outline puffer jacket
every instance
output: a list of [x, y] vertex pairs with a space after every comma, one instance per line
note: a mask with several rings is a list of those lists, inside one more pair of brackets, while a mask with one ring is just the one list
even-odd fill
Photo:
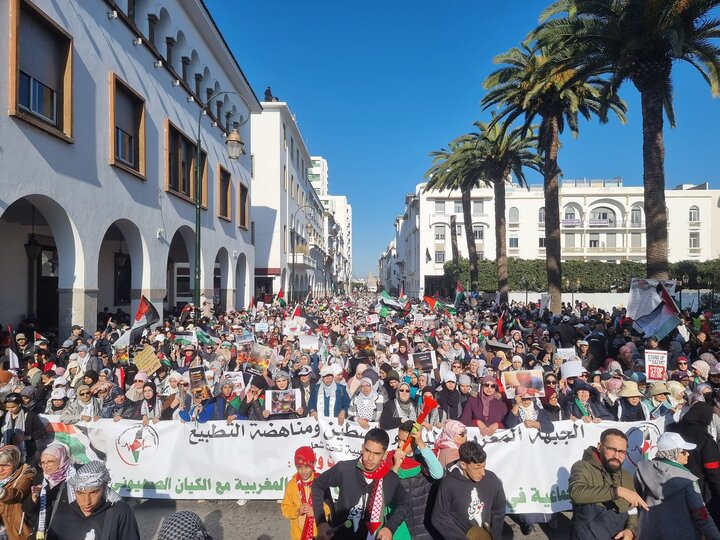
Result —
[[22, 507], [23, 501], [30, 495], [31, 487], [35, 474], [35, 470], [30, 466], [23, 464], [12, 474], [7, 484], [2, 488], [0, 496], [0, 517], [5, 525], [5, 532], [9, 540], [25, 540], [31, 532], [31, 528], [25, 520], [25, 514]]
[[673, 540], [679, 538], [685, 538], [693, 540], [720, 540], [720, 533], [708, 513], [696, 477], [685, 467], [674, 461], [656, 460], [640, 462], [634, 476], [635, 489], [643, 498], [649, 507], [649, 511], [641, 511], [639, 518], [638, 540]]
[[581, 460], [572, 465], [569, 483], [569, 490], [573, 507], [574, 539], [579, 540], [607, 540], [626, 528], [635, 533], [637, 526], [637, 514], [629, 515], [630, 505], [625, 499], [618, 497], [616, 488], [620, 486], [633, 490], [633, 479], [629, 472], [622, 469], [613, 473], [606, 471], [595, 448], [590, 446], [585, 451]]

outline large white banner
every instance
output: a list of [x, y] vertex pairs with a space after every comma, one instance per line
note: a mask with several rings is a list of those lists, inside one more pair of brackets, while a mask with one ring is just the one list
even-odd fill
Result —
[[[229, 425], [221, 421], [199, 424], [164, 421], [146, 426], [139, 422], [103, 420], [71, 426], [75, 439], [74, 456], [85, 444], [87, 456], [105, 454], [115, 488], [124, 496], [149, 498], [192, 499], [280, 499], [294, 472], [293, 456], [297, 447], [311, 445], [318, 456], [317, 471], [325, 471], [337, 461], [357, 458], [365, 431], [357, 424], [348, 421], [342, 426], [309, 419], [264, 422], [239, 421]], [[571, 505], [567, 488], [571, 465], [581, 458], [585, 449], [598, 443], [601, 432], [612, 426], [627, 432], [629, 439], [629, 451], [625, 466], [632, 471], [640, 460], [652, 457], [657, 439], [664, 429], [664, 419], [652, 422], [625, 423], [603, 422], [598, 424], [564, 421], [555, 423], [555, 433], [547, 434], [523, 427], [499, 431], [492, 437], [482, 437], [476, 428], [468, 429], [469, 440], [477, 440], [487, 452], [487, 468], [497, 474], [503, 483], [508, 502], [508, 513], [547, 513], [569, 510]], [[47, 417], [56, 432], [56, 438], [68, 440], [67, 430], [52, 417]], [[426, 433], [426, 440], [431, 446], [439, 432]], [[391, 432], [391, 449], [396, 447], [396, 432]]]

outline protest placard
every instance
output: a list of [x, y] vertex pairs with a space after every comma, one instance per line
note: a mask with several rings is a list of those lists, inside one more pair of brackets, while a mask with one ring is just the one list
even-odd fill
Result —
[[423, 352], [412, 353], [410, 356], [414, 366], [418, 370], [423, 373], [429, 372], [437, 368], [436, 351], [425, 351]]
[[241, 345], [243, 344], [254, 343], [255, 339], [254, 335], [250, 333], [243, 333], [241, 334], [237, 334], [235, 337], [236, 344], [237, 343]]
[[300, 389], [288, 389], [284, 390], [266, 390], [265, 403], [266, 409], [271, 415], [293, 413], [300, 405]]
[[255, 332], [267, 332], [269, 328], [269, 324], [266, 322], [257, 322], [259, 323], [255, 323]]
[[649, 350], [645, 349], [645, 358], [646, 378], [648, 382], [663, 381], [667, 380], [667, 351], [657, 350]]
[[299, 336], [299, 349], [307, 351], [315, 351], [319, 350], [319, 343], [318, 336], [312, 335], [307, 335], [303, 334]]
[[561, 357], [564, 360], [568, 360], [573, 357], [577, 356], [577, 353], [574, 348], [570, 347], [572, 348], [558, 348], [556, 354], [556, 355]]
[[369, 314], [366, 318], [366, 323], [367, 325], [378, 324], [379, 322], [379, 317], [377, 313]]
[[541, 371], [521, 370], [523, 371], [506, 371], [502, 373], [502, 380], [506, 395], [508, 399], [512, 400], [518, 395], [522, 396], [537, 397], [544, 397], [545, 393], [544, 389], [543, 372]]
[[135, 356], [133, 360], [139, 371], [144, 371], [147, 375], [151, 375], [161, 367], [160, 361], [155, 354], [154, 350], [151, 346], [147, 346]]
[[224, 372], [224, 379], [233, 382], [233, 394], [237, 396], [241, 396], [245, 389], [245, 384], [242, 371], [235, 371], [231, 372]]
[[387, 326], [383, 325], [379, 325], [378, 330], [376, 337], [377, 342], [385, 346], [389, 345], [391, 342], [391, 331]]
[[303, 333], [302, 328], [302, 323], [296, 319], [289, 320], [283, 320], [283, 334], [288, 335], [299, 335]]
[[204, 400], [212, 398], [212, 394], [207, 381], [205, 369], [202, 365], [198, 367], [192, 367], [188, 370], [190, 382], [190, 393], [196, 398]]
[[371, 337], [359, 336], [353, 336], [354, 345], [358, 350], [357, 357], [374, 357], [375, 353]]
[[265, 370], [269, 368], [273, 354], [273, 349], [269, 347], [255, 343], [249, 353], [247, 363], [247, 368], [257, 374], [262, 375]]

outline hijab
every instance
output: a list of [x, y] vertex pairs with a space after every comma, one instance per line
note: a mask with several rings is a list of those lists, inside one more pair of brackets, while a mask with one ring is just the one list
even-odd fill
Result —
[[67, 445], [56, 443], [48, 445], [41, 455], [48, 454], [53, 456], [59, 461], [59, 468], [54, 472], [49, 474], [44, 474], [44, 478], [48, 483], [51, 489], [62, 482], [66, 480], [71, 473], [71, 469], [74, 474], [74, 469], [72, 469], [72, 461]]
[[[374, 419], [374, 417], [378, 395], [377, 391], [371, 379], [367, 377], [363, 377], [360, 381], [358, 390], [353, 399], [358, 417], [369, 420]], [[370, 394], [366, 395], [362, 392], [362, 384], [369, 384], [371, 388]]]
[[[402, 420], [404, 421], [417, 419], [417, 411], [410, 395], [410, 393], [406, 394], [398, 392], [396, 394], [396, 401], [399, 414]], [[398, 385], [397, 390], [399, 390], [403, 387], [407, 387], [409, 391], [411, 388], [407, 382], [403, 382]], [[403, 400], [401, 398], [402, 395], [407, 395], [407, 399]]]
[[454, 438], [467, 429], [467, 428], [462, 422], [455, 420], [447, 420], [444, 425], [441, 433], [436, 440], [434, 448], [438, 450], [447, 448], [454, 449], [458, 449], [458, 446]]
[[482, 413], [485, 418], [489, 417], [491, 404], [496, 400], [497, 388], [493, 394], [489, 396], [484, 392], [484, 385], [487, 383], [491, 383], [496, 384], [496, 381], [494, 377], [489, 375], [484, 376], [481, 382], [481, 387], [479, 390], [479, 396], [481, 400], [482, 409]]

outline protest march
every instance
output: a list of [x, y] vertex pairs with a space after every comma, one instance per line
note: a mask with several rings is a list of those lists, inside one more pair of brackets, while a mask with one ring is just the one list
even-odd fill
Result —
[[51, 336], [29, 323], [8, 329], [0, 378], [3, 445], [0, 449], [0, 506], [6, 538], [67, 538], [68, 522], [91, 531], [93, 520], [116, 523], [112, 538], [140, 538], [127, 499], [233, 500], [242, 505], [253, 500], [279, 501], [278, 516], [290, 521], [291, 538], [501, 538], [505, 516], [513, 515], [526, 535], [540, 524], [553, 531], [559, 513], [571, 513], [574, 538], [591, 538], [599, 530], [609, 538], [649, 538], [660, 527], [697, 538], [720, 538], [720, 434], [720, 342], [706, 312], [682, 313], [672, 301], [664, 282], [634, 282], [627, 308], [597, 309], [580, 300], [553, 316], [541, 302], [500, 304], [475, 292], [459, 291], [454, 301], [429, 296], [421, 300], [368, 292], [287, 302], [281, 291], [271, 302], [254, 302], [238, 311], [195, 310], [192, 305], [163, 321], [144, 298], [134, 318], [100, 313], [97, 328], [72, 327], [71, 336]]

